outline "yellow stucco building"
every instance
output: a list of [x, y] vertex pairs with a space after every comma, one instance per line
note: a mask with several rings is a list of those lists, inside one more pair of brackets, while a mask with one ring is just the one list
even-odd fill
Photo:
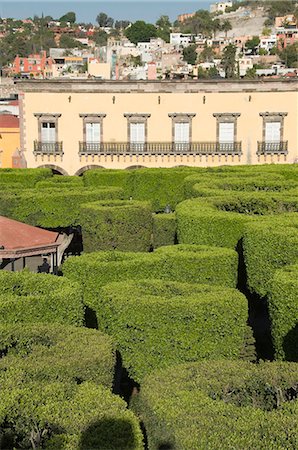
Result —
[[182, 81], [145, 81], [39, 80], [18, 82], [20, 91], [21, 149], [29, 167], [51, 167], [61, 173], [70, 175], [79, 174], [92, 167], [117, 168], [123, 169], [137, 166], [152, 167], [197, 166], [210, 166], [228, 164], [289, 163], [298, 162], [298, 103], [297, 80], [251, 80], [230, 81], [226, 80]]
[[16, 116], [9, 114], [0, 114], [0, 168], [9, 168], [13, 167], [13, 156], [16, 151], [20, 149], [20, 137], [19, 120]]

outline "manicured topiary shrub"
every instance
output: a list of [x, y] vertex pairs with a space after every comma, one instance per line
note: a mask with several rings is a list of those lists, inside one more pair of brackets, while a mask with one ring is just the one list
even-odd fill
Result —
[[296, 214], [290, 214], [277, 217], [271, 217], [266, 220], [249, 224], [245, 227], [243, 243], [245, 262], [247, 274], [247, 280], [248, 288], [262, 297], [266, 296], [270, 290], [271, 283], [275, 270], [289, 264], [294, 264], [298, 259], [298, 219]]
[[297, 449], [298, 439], [297, 365], [293, 363], [263, 363], [258, 365], [237, 361], [205, 361], [200, 363], [182, 365], [156, 372], [145, 378], [140, 394], [133, 398], [133, 408], [139, 415], [145, 426], [148, 438], [149, 450], [164, 448], [191, 450], [245, 449], [250, 450], [279, 449]]
[[215, 245], [225, 247], [235, 248], [243, 233], [244, 224], [252, 219], [251, 217], [235, 213], [229, 213], [225, 211], [218, 211], [216, 207], [216, 198], [210, 199], [199, 199], [187, 200], [179, 204], [176, 209], [178, 241], [181, 243], [194, 244]]
[[215, 197], [187, 200], [179, 204], [176, 210], [178, 233], [178, 241], [181, 243], [194, 244], [215, 245], [235, 248], [237, 244], [242, 237], [246, 223], [263, 220], [263, 216], [283, 213], [294, 212], [298, 211], [298, 196], [289, 197], [281, 194], [261, 193], [244, 193], [238, 194], [232, 193], [224, 197]]
[[79, 225], [80, 209], [80, 205], [87, 202], [109, 199], [115, 199], [122, 198], [122, 192], [120, 188], [115, 187], [90, 190], [85, 190], [79, 187], [68, 190], [65, 189], [57, 191], [57, 189], [28, 190], [20, 192], [0, 192], [0, 214], [35, 226], [40, 226], [48, 228], [65, 227], [73, 225]]
[[61, 277], [57, 277], [47, 274], [34, 274], [26, 271], [13, 273], [1, 270], [0, 273], [0, 323], [4, 324], [9, 323], [24, 322], [37, 323], [35, 322], [58, 323], [81, 326], [84, 322], [84, 311], [82, 290], [78, 283]]
[[81, 383], [85, 381], [91, 381], [112, 388], [113, 372], [115, 361], [114, 348], [111, 338], [96, 330], [63, 325], [33, 324], [27, 324], [0, 325], [0, 354], [4, 356], [0, 360], [0, 371], [14, 367], [23, 371], [23, 381], [35, 381], [40, 382], [61, 381]]
[[82, 177], [72, 176], [64, 176], [54, 175], [53, 177], [48, 179], [44, 181], [40, 181], [36, 184], [36, 188], [39, 189], [50, 189], [54, 188], [63, 189], [69, 189], [73, 187], [76, 188], [80, 187], [82, 188], [84, 186]]
[[271, 322], [271, 330], [275, 352], [275, 358], [298, 362], [298, 265], [293, 266], [287, 266], [275, 272], [272, 280], [268, 303]]
[[136, 381], [141, 382], [144, 376], [154, 369], [171, 366], [188, 361], [195, 361], [203, 359], [232, 358], [239, 358], [244, 345], [244, 340], [247, 328], [246, 324], [248, 315], [246, 298], [236, 290], [223, 287], [162, 281], [141, 280], [107, 284], [103, 287], [98, 297], [98, 303], [96, 309], [99, 328], [112, 336], [117, 343], [125, 366], [130, 376]]
[[62, 266], [62, 270], [65, 276], [74, 281], [79, 281], [84, 288], [84, 299], [86, 304], [92, 308], [97, 308], [97, 295], [101, 286], [114, 281], [136, 280], [150, 278], [195, 283], [203, 283], [219, 285], [235, 288], [237, 279], [237, 268], [238, 260], [237, 253], [230, 249], [214, 247], [198, 246], [176, 245], [177, 246], [162, 247], [152, 253], [99, 252], [68, 258]]
[[153, 246], [155, 249], [159, 247], [164, 246], [174, 245], [176, 241], [176, 234], [177, 230], [176, 217], [175, 213], [169, 213], [165, 214], [153, 214]]
[[1, 448], [42, 448], [54, 450], [87, 450], [94, 449], [117, 450], [143, 450], [142, 435], [137, 418], [127, 407], [126, 403], [119, 397], [113, 394], [105, 387], [91, 383], [83, 383], [79, 386], [72, 383], [27, 383], [22, 386], [10, 385], [9, 380], [0, 381], [1, 390], [0, 394]]
[[50, 179], [52, 176], [52, 170], [44, 168], [40, 169], [13, 169], [7, 168], [5, 169], [0, 169], [0, 184], [5, 184], [7, 189], [12, 185], [17, 184], [22, 186], [22, 188], [27, 188], [34, 187], [37, 182], [41, 180]]
[[122, 170], [104, 169], [96, 169], [92, 170], [89, 170], [84, 173], [82, 178], [85, 186], [89, 188], [106, 187], [114, 186], [121, 187], [126, 195], [125, 198], [129, 198], [130, 192], [129, 185], [128, 181], [133, 171]]
[[182, 187], [183, 181], [190, 173], [201, 172], [205, 169], [189, 167], [175, 167], [177, 168], [164, 169], [160, 168], [129, 170], [131, 171], [98, 169], [85, 172], [83, 178], [86, 186], [118, 186], [122, 187], [127, 198], [131, 197], [135, 200], [148, 201], [152, 203], [154, 211], [163, 211], [168, 204], [173, 210], [177, 204], [184, 199], [184, 195]]
[[103, 250], [140, 251], [146, 251], [150, 250], [152, 230], [152, 215], [151, 206], [148, 202], [128, 201], [114, 201], [95, 202], [81, 205], [80, 222], [82, 229], [84, 251], [89, 252]]

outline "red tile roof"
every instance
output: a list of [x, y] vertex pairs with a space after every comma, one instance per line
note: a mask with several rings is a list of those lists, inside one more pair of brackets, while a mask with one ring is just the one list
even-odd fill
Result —
[[9, 105], [14, 106], [18, 106], [19, 104], [19, 100], [12, 100], [8, 102]]
[[31, 249], [48, 245], [55, 244], [60, 233], [45, 230], [13, 220], [3, 216], [0, 216], [0, 254], [2, 250], [9, 250], [30, 248]]
[[0, 114], [0, 128], [19, 128], [19, 118], [11, 114]]

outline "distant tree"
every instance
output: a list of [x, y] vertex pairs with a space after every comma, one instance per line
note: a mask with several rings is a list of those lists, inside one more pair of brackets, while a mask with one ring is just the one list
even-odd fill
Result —
[[258, 46], [259, 46], [260, 42], [260, 40], [258, 36], [253, 36], [251, 40], [246, 41], [245, 46], [245, 48], [251, 50], [252, 54], [256, 54]]
[[266, 2], [265, 1], [265, 5], [267, 10], [268, 17], [273, 23], [276, 16], [283, 16], [294, 12], [295, 5], [295, 1], [291, 0], [270, 0]]
[[225, 36], [227, 39], [227, 35], [228, 31], [232, 30], [232, 26], [230, 21], [228, 20], [224, 20], [221, 26], [221, 30], [225, 32]]
[[100, 27], [112, 27], [114, 22], [114, 19], [110, 17], [105, 13], [104, 12], [101, 12], [97, 15], [96, 20], [97, 22]]
[[189, 64], [193, 65], [196, 63], [197, 57], [198, 56], [196, 50], [197, 46], [194, 44], [192, 44], [183, 49], [183, 60], [187, 62]]
[[247, 70], [245, 75], [244, 78], [249, 79], [253, 79], [257, 77], [256, 71], [256, 67], [252, 67]]
[[71, 11], [69, 12], [64, 15], [60, 17], [59, 21], [62, 22], [69, 22], [73, 24], [76, 22], [76, 16], [75, 12]]
[[60, 38], [60, 48], [74, 48], [78, 47], [82, 48], [83, 46], [80, 42], [74, 39], [68, 35], [66, 34], [62, 34]]
[[285, 48], [278, 52], [280, 59], [285, 63], [286, 67], [293, 68], [298, 68], [298, 44], [297, 42], [291, 45], [287, 45]]
[[260, 56], [264, 56], [268, 54], [268, 51], [265, 49], [264, 48], [260, 48], [258, 52], [258, 53]]
[[171, 23], [168, 16], [164, 15], [162, 15], [156, 22], [157, 32], [157, 36], [164, 40], [166, 42], [170, 42]]
[[270, 36], [271, 32], [272, 32], [271, 28], [267, 27], [264, 27], [262, 31], [262, 35], [265, 36]]
[[270, 55], [277, 55], [278, 51], [277, 47], [275, 46], [271, 48], [270, 51]]
[[218, 70], [215, 66], [208, 68], [208, 72], [209, 78], [218, 78], [220, 76]]
[[137, 21], [125, 30], [125, 35], [132, 43], [136, 44], [139, 42], [149, 42], [151, 37], [152, 38], [153, 38], [157, 36], [157, 31], [156, 27], [152, 24], [147, 23], [143, 21]]
[[217, 31], [219, 31], [221, 28], [221, 23], [219, 19], [217, 18], [216, 18], [212, 20], [212, 26], [213, 36], [215, 39], [216, 35]]
[[199, 60], [202, 62], [211, 62], [214, 60], [215, 54], [215, 53], [212, 47], [205, 45], [204, 49], [203, 50], [200, 54], [199, 56]]
[[108, 34], [103, 30], [97, 30], [93, 35], [93, 39], [98, 46], [105, 46], [107, 43]]
[[123, 29], [127, 28], [130, 23], [130, 21], [126, 20], [116, 20], [114, 25], [116, 29]]
[[236, 48], [233, 44], [229, 44], [229, 45], [225, 47], [221, 61], [221, 65], [225, 72], [225, 78], [234, 78], [235, 76], [236, 62]]
[[198, 10], [193, 17], [186, 20], [184, 24], [181, 25], [181, 29], [184, 33], [188, 32], [194, 34], [202, 34], [205, 36], [211, 36], [213, 31], [213, 18], [211, 14], [206, 10]]

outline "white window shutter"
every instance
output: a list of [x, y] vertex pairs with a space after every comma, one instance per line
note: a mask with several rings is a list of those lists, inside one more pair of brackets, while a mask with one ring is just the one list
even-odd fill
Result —
[[145, 143], [145, 124], [143, 123], [131, 123], [130, 126], [130, 142], [133, 143]]
[[48, 124], [50, 125], [49, 130], [49, 142], [55, 142], [56, 140], [56, 135], [55, 124], [53, 123]]
[[86, 142], [89, 143], [100, 143], [100, 123], [86, 123]]
[[233, 143], [234, 141], [234, 123], [232, 122], [220, 122], [219, 125], [219, 142], [222, 143]]
[[55, 142], [56, 140], [56, 132], [55, 123], [51, 122], [42, 122], [41, 133], [41, 138], [42, 142], [46, 143], [47, 142]]
[[279, 122], [267, 122], [265, 126], [265, 141], [268, 142], [280, 142], [281, 132], [281, 123]]
[[188, 122], [184, 122], [182, 123], [175, 123], [174, 130], [174, 142], [177, 143], [189, 143], [190, 139], [190, 125]]

